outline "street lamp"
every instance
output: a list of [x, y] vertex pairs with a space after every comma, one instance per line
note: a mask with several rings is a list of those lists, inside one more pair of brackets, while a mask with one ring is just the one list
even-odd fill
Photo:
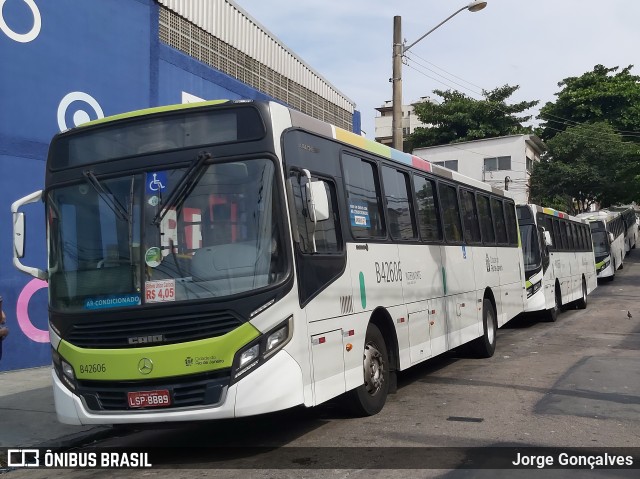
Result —
[[481, 10], [486, 7], [487, 1], [474, 0], [467, 5], [459, 9], [408, 46], [404, 45], [401, 32], [401, 16], [394, 16], [393, 47], [393, 61], [392, 78], [391, 80], [393, 89], [392, 122], [392, 145], [394, 149], [403, 150], [402, 117], [402, 58], [408, 50], [428, 35], [459, 13], [465, 10], [472, 12], [476, 12]]

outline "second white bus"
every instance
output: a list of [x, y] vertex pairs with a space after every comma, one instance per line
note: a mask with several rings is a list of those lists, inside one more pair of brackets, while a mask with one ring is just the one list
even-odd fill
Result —
[[623, 219], [619, 212], [614, 212], [607, 210], [599, 210], [601, 211], [580, 214], [578, 217], [589, 222], [591, 231], [594, 248], [596, 266], [597, 278], [602, 279], [613, 280], [618, 269], [622, 269], [625, 255], [625, 231]]
[[570, 303], [581, 309], [587, 308], [587, 297], [597, 286], [593, 248], [588, 224], [580, 219], [556, 210], [535, 205], [519, 205], [517, 209], [523, 252], [527, 297], [525, 305], [525, 312], [543, 312], [549, 321], [556, 321], [559, 312]]

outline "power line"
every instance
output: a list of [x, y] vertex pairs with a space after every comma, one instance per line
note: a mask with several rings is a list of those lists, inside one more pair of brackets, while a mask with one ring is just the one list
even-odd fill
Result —
[[[444, 72], [448, 75], [452, 76], [468, 84], [480, 89], [483, 92], [478, 92], [459, 83], [449, 79], [417, 61], [407, 54], [405, 54], [407, 61], [411, 61], [433, 73], [461, 87], [466, 90], [481, 96], [485, 97], [484, 92], [488, 91], [485, 88], [468, 81], [440, 67], [412, 52], [411, 55], [416, 57]], [[585, 122], [579, 122], [548, 113], [543, 113], [538, 110], [538, 117], [542, 117], [546, 121], [566, 125], [567, 127], [581, 125], [590, 128], [594, 126]], [[631, 131], [614, 129], [614, 132], [624, 137], [636, 138], [640, 138], [640, 131]], [[434, 78], [421, 72], [428, 77], [451, 88], [451, 85]], [[557, 118], [562, 121], [550, 119]], [[500, 112], [507, 113], [497, 108]], [[553, 129], [547, 126], [546, 128]]]
[[[607, 133], [597, 130], [595, 134], [603, 139], [603, 141], [610, 141], [610, 138], [614, 136], [631, 137], [640, 138], [640, 135], [626, 135], [618, 133], [616, 129], [611, 133]], [[429, 78], [457, 91], [456, 89], [449, 84], [427, 74], [408, 63], [407, 64], [408, 67], [428, 78]], [[584, 135], [568, 130], [562, 130], [548, 126], [544, 127], [559, 132], [564, 132], [573, 136], [585, 138], [586, 137], [591, 137], [594, 135]], [[490, 101], [485, 98], [484, 100], [494, 109], [506, 115], [511, 115], [511, 113], [507, 112], [499, 107], [495, 102]], [[580, 123], [574, 122], [576, 125], [571, 125], [564, 123], [569, 127], [582, 126], [586, 128], [595, 128], [594, 126], [586, 123]], [[456, 84], [478, 95], [482, 95], [457, 83]], [[414, 60], [409, 59], [414, 63], [424, 68], [424, 66]], [[635, 144], [635, 142], [623, 142], [621, 143], [630, 144]], [[602, 135], [609, 136], [609, 139], [605, 139]], [[479, 100], [476, 97], [472, 99]]]

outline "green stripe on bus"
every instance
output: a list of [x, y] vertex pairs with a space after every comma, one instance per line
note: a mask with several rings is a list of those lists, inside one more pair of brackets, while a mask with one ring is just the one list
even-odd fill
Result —
[[600, 268], [601, 267], [605, 264], [606, 260], [600, 262], [595, 265], [596, 269]]
[[360, 293], [362, 308], [366, 310], [366, 303], [367, 305], [366, 296], [365, 280], [363, 272], [359, 272]]
[[[160, 346], [117, 349], [83, 349], [61, 340], [58, 350], [63, 359], [73, 366], [76, 378], [84, 380], [144, 380], [185, 375], [230, 368], [236, 352], [242, 347], [259, 336], [260, 332], [249, 322], [222, 336], [183, 343]], [[152, 370], [145, 375], [140, 370], [140, 362], [145, 358], [151, 362]]]
[[447, 290], [446, 275], [445, 269], [443, 266], [441, 269], [442, 273], [443, 289], [445, 295], [447, 294]]
[[525, 284], [526, 288], [528, 288], [532, 286], [532, 284], [528, 279]]

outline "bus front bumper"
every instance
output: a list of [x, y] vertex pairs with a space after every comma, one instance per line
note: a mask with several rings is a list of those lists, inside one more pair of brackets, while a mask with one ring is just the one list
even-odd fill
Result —
[[96, 412], [88, 409], [81, 398], [71, 392], [60, 380], [52, 368], [55, 407], [58, 419], [61, 423], [76, 425], [109, 424], [130, 424], [191, 421], [220, 419], [256, 415], [288, 408], [304, 403], [302, 372], [299, 365], [286, 351], [282, 350], [277, 353], [268, 361], [239, 381], [228, 388], [217, 405], [187, 408], [154, 408], [139, 410]]

